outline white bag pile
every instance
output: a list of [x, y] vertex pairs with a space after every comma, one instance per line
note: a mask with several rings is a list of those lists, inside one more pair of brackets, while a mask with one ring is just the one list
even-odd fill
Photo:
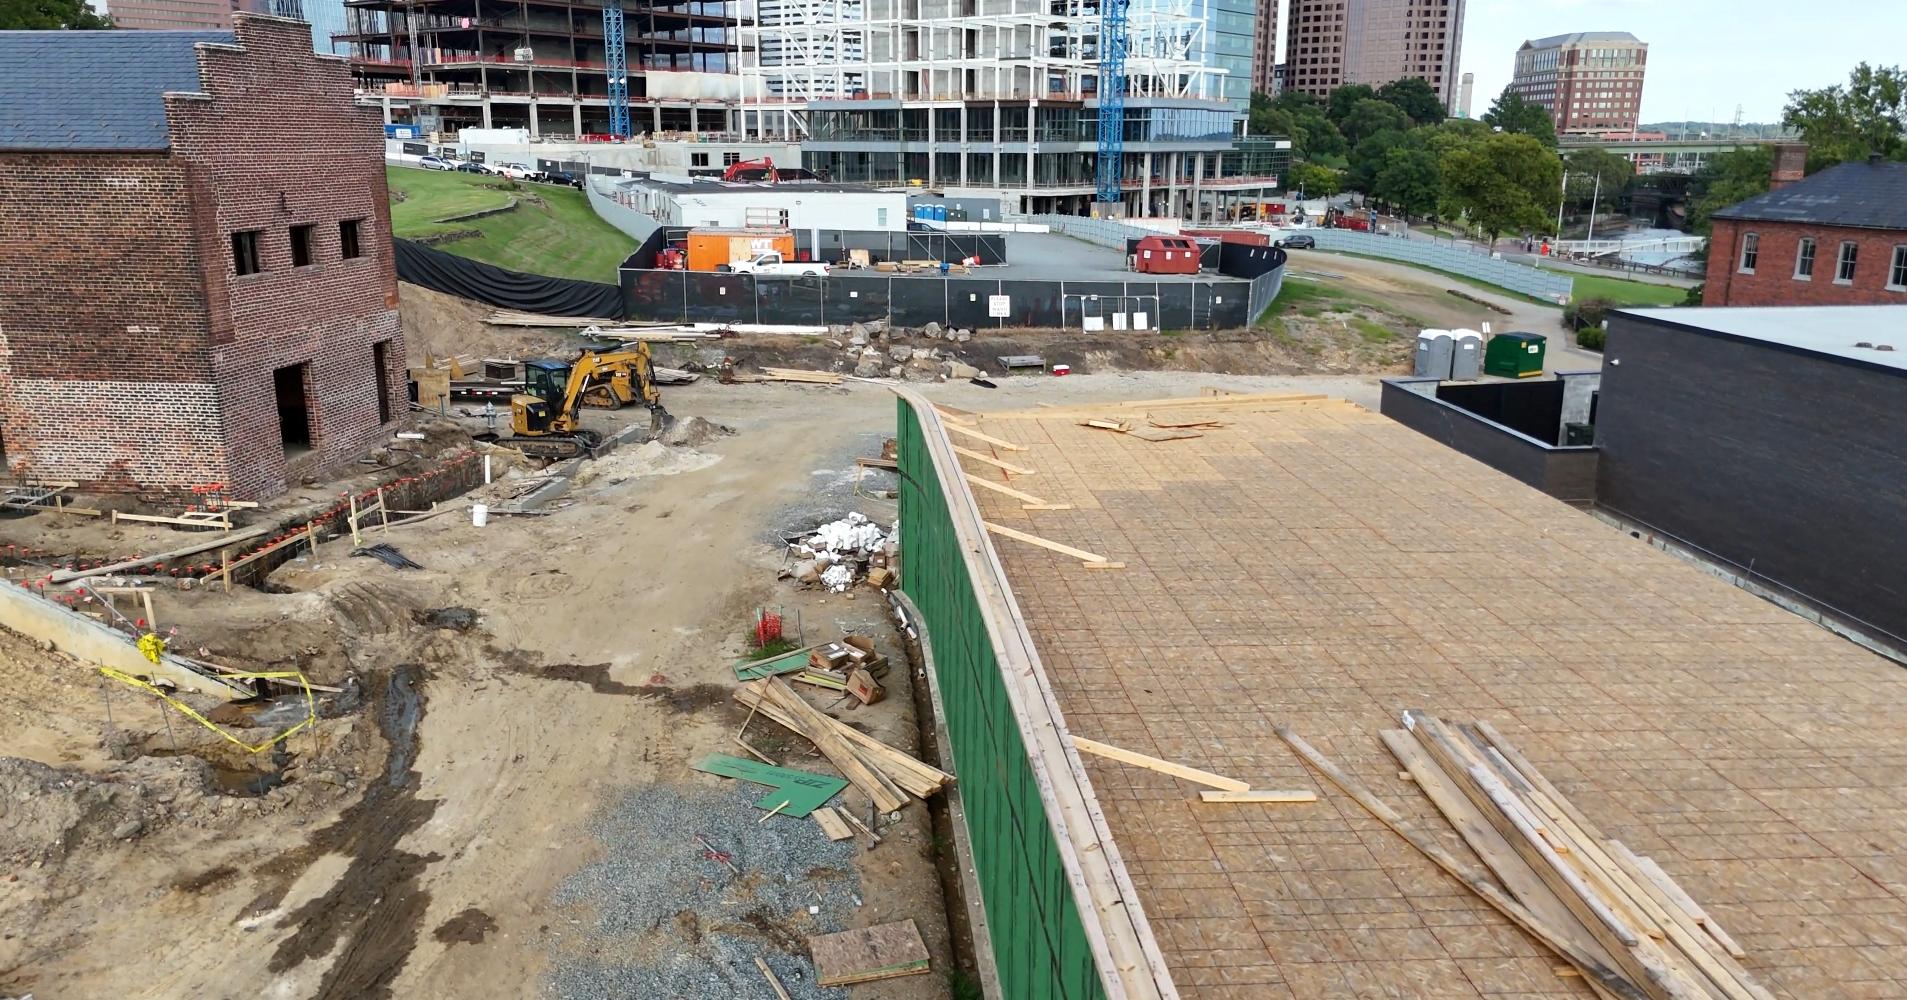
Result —
[[803, 540], [789, 545], [793, 563], [786, 573], [805, 583], [817, 584], [834, 593], [845, 592], [866, 575], [870, 561], [884, 565], [898, 552], [898, 524], [887, 531], [859, 512], [851, 512], [841, 519], [822, 524]]

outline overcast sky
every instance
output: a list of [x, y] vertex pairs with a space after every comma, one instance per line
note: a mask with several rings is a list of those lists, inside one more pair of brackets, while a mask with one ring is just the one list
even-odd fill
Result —
[[1845, 82], [1849, 69], [1862, 60], [1881, 65], [1907, 65], [1907, 0], [1468, 0], [1459, 71], [1476, 74], [1472, 114], [1480, 116], [1511, 78], [1514, 53], [1524, 40], [1577, 31], [1628, 31], [1650, 45], [1641, 117], [1644, 122], [1686, 120], [1731, 121], [1739, 104], [1746, 122], [1777, 122], [1789, 91]]

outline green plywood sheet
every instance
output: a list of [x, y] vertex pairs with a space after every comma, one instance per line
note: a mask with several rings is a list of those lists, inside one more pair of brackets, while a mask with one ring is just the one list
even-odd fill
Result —
[[779, 804], [781, 814], [804, 818], [847, 786], [847, 780], [826, 775], [768, 765], [757, 761], [721, 754], [712, 754], [692, 765], [695, 770], [772, 786], [773, 790], [756, 804], [759, 808], [774, 810]]
[[760, 660], [738, 662], [733, 669], [739, 681], [757, 680], [764, 677], [799, 672], [807, 667], [812, 646]]

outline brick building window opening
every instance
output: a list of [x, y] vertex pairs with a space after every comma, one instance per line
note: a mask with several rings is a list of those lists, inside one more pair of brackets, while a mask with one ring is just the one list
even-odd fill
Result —
[[360, 232], [361, 224], [359, 220], [344, 220], [339, 223], [340, 247], [340, 255], [344, 260], [361, 257]]
[[1759, 238], [1757, 233], [1746, 233], [1743, 238], [1739, 269], [1741, 273], [1751, 274], [1755, 272], [1758, 255], [1758, 246]]
[[290, 228], [290, 244], [293, 267], [303, 267], [311, 265], [313, 261], [313, 239], [314, 225], [297, 225]]
[[1896, 245], [1893, 249], [1889, 276], [1888, 289], [1896, 291], [1907, 291], [1907, 245]]
[[308, 365], [298, 364], [276, 369], [273, 376], [275, 398], [282, 444], [287, 457], [310, 450], [312, 441], [306, 386]]
[[1836, 283], [1852, 283], [1856, 273], [1858, 254], [1858, 244], [1850, 241], [1840, 243], [1836, 276]]
[[1811, 280], [1816, 254], [1816, 241], [1812, 238], [1802, 238], [1799, 242], [1797, 252], [1795, 275], [1796, 280]]
[[259, 231], [238, 231], [231, 234], [231, 245], [235, 275], [242, 276], [259, 273], [262, 269], [259, 253]]
[[380, 424], [389, 424], [392, 420], [392, 395], [394, 388], [390, 382], [390, 373], [389, 354], [390, 340], [373, 343], [373, 359], [375, 386]]

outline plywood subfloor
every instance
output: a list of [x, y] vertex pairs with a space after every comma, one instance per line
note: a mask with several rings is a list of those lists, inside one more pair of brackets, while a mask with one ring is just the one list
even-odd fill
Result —
[[1309, 805], [1204, 804], [1190, 784], [1095, 757], [1085, 763], [1178, 987], [1185, 998], [1588, 996], [1577, 980], [1557, 978], [1554, 959], [1295, 760], [1271, 731], [1288, 723], [1421, 826], [1462, 847], [1377, 739], [1405, 708], [1493, 722], [1610, 835], [1659, 861], [1750, 952], [1746, 965], [1779, 994], [1800, 999], [1907, 996], [1907, 672], [1376, 414], [1338, 404], [1223, 412], [1228, 425], [1195, 439], [1152, 443], [1033, 413], [979, 419], [982, 431], [1028, 447], [1010, 460], [1038, 472], [1022, 479], [970, 462], [967, 470], [1074, 509], [1025, 511], [1011, 496], [975, 490], [984, 518], [1126, 563], [1125, 570], [1086, 570], [1078, 560], [1006, 538], [993, 539], [1072, 732], [1273, 788], [1316, 788], [1322, 801]]

